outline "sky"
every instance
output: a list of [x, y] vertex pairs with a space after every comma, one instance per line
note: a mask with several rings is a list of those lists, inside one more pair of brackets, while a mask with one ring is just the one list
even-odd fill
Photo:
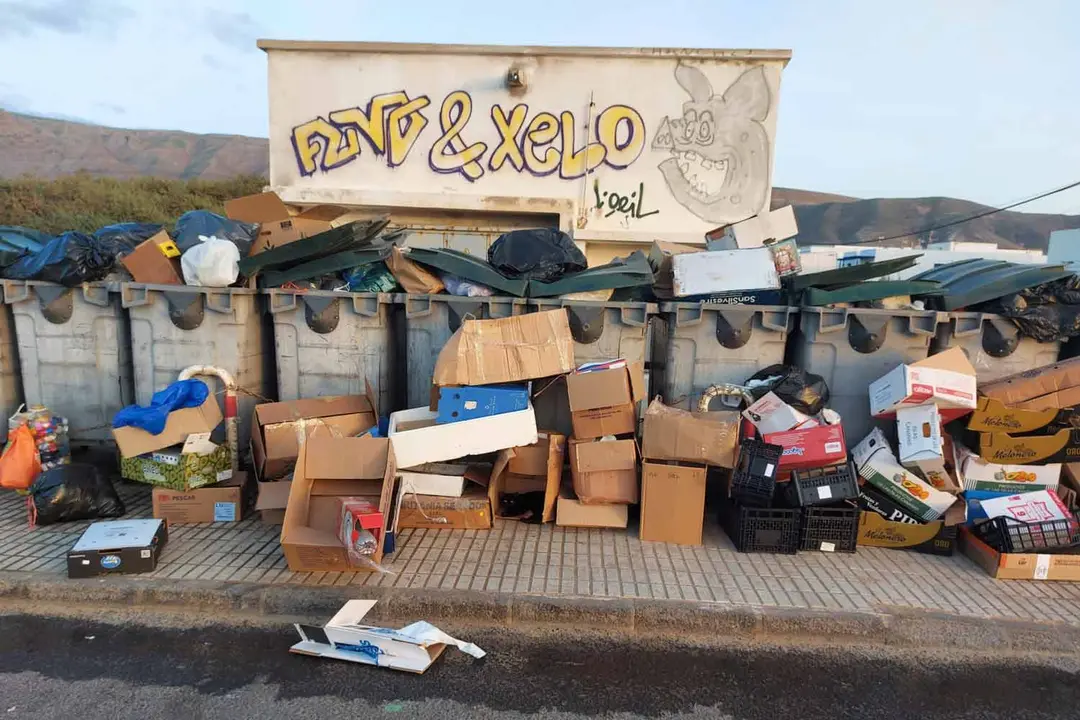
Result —
[[[349, 0], [0, 0], [0, 108], [122, 127], [267, 136], [266, 55], [255, 47], [257, 38], [497, 44], [791, 49], [794, 57], [782, 76], [773, 184], [864, 197], [953, 196], [999, 207], [1080, 179], [1080, 99], [1076, 79], [1080, 66], [1080, 2], [1065, 0], [624, 0], [613, 2], [502, 0], [399, 0], [393, 3]], [[1080, 188], [1023, 206], [1023, 210], [1080, 214]]]

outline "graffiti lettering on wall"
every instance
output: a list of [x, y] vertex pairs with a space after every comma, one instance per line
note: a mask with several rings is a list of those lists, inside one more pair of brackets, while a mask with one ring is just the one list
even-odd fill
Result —
[[[640, 113], [627, 105], [613, 104], [597, 114], [593, 127], [586, 131], [569, 110], [559, 112], [533, 111], [524, 103], [509, 107], [493, 104], [487, 113], [499, 139], [493, 144], [470, 139], [481, 120], [470, 95], [461, 89], [448, 94], [438, 107], [437, 120], [439, 135], [430, 146], [427, 163], [436, 173], [459, 174], [471, 181], [506, 168], [543, 177], [557, 173], [563, 179], [577, 179], [603, 165], [616, 169], [626, 169], [639, 157], [646, 145], [646, 128]], [[333, 170], [360, 158], [366, 148], [392, 168], [404, 163], [431, 121], [427, 114], [433, 111], [431, 99], [426, 94], [410, 98], [404, 90], [371, 97], [366, 107], [346, 108], [318, 117], [293, 128], [292, 141], [299, 170], [305, 176]]]
[[599, 181], [595, 179], [593, 186], [595, 201], [595, 209], [601, 212], [604, 217], [610, 217], [618, 213], [622, 215], [624, 219], [639, 219], [660, 213], [658, 209], [645, 210], [645, 194], [644, 183], [639, 183], [637, 188], [628, 194], [621, 194], [617, 192], [602, 190]]

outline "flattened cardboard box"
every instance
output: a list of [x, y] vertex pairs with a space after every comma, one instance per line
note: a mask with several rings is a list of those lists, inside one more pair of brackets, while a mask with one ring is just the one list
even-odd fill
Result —
[[485, 491], [479, 488], [471, 488], [460, 497], [449, 497], [410, 495], [402, 497], [398, 512], [397, 529], [417, 528], [430, 529], [458, 529], [471, 530], [490, 529], [493, 525], [491, 504]]
[[966, 527], [961, 527], [960, 532], [960, 545], [965, 555], [982, 568], [993, 578], [1004, 580], [1015, 579], [1019, 580], [1080, 581], [1080, 555], [1064, 554], [1002, 553], [983, 542]]
[[636, 504], [639, 499], [636, 444], [633, 439], [610, 441], [581, 441], [571, 438], [568, 449], [573, 487], [578, 500], [586, 504]]
[[1080, 429], [1064, 429], [1052, 435], [1046, 436], [1014, 436], [1003, 433], [980, 433], [980, 456], [988, 462], [1003, 464], [1019, 464], [1036, 465], [1066, 463], [1080, 460]]
[[[350, 563], [347, 551], [338, 536], [341, 497], [371, 498], [385, 518], [389, 512], [396, 470], [393, 453], [388, 439], [365, 437], [337, 437], [315, 434], [301, 445], [292, 480], [280, 538], [282, 549], [290, 570], [298, 572], [336, 571], [343, 572], [373, 570], [365, 566], [356, 566]], [[385, 532], [378, 537], [378, 550], [371, 558], [376, 564], [382, 560]]]
[[231, 219], [258, 225], [258, 234], [249, 254], [253, 256], [266, 250], [282, 246], [326, 231], [343, 223], [348, 219], [349, 210], [333, 206], [319, 205], [294, 216], [274, 192], [266, 192], [225, 201], [226, 216]]
[[238, 522], [243, 518], [248, 489], [248, 476], [246, 472], [237, 471], [232, 478], [223, 482], [189, 491], [180, 491], [164, 488], [154, 488], [152, 495], [153, 517], [166, 520], [171, 524], [230, 522]]
[[968, 418], [967, 427], [969, 431], [1014, 434], [1033, 434], [1044, 435], [1053, 434], [1064, 428], [1080, 424], [1074, 419], [1080, 414], [1078, 410], [1049, 408], [1041, 410], [1028, 410], [1006, 406], [1002, 401], [987, 397], [980, 397], [975, 412]]
[[369, 384], [365, 381], [366, 395], [334, 396], [255, 405], [252, 422], [251, 451], [258, 480], [265, 482], [283, 478], [292, 470], [298, 455], [300, 438], [310, 438], [316, 431], [331, 436], [352, 437], [375, 426], [378, 420], [375, 396]]
[[587, 505], [565, 494], [559, 497], [557, 504], [556, 526], [564, 527], [626, 528], [628, 523], [628, 506], [619, 504]]
[[1031, 410], [1059, 409], [1071, 407], [1080, 403], [1080, 356], [1050, 365], [1014, 374], [980, 385], [979, 390], [980, 394], [992, 399], [998, 400], [1010, 407]]
[[567, 389], [571, 413], [574, 437], [581, 440], [597, 438], [604, 436], [637, 433], [636, 404], [645, 398], [644, 369], [640, 363], [629, 363], [626, 367], [585, 373], [574, 373], [567, 376]]
[[565, 309], [558, 309], [499, 319], [479, 320], [465, 320], [439, 353], [434, 372], [434, 383], [439, 386], [456, 385], [481, 385], [516, 382], [543, 378], [567, 373], [574, 369], [573, 339]]
[[190, 434], [212, 432], [222, 421], [222, 414], [215, 396], [212, 392], [200, 407], [179, 409], [169, 413], [164, 430], [156, 435], [135, 427], [113, 428], [112, 433], [122, 457], [131, 458], [185, 443]]
[[910, 550], [925, 554], [952, 556], [956, 544], [957, 526], [947, 526], [940, 520], [923, 524], [913, 524], [905, 522], [890, 521], [875, 512], [864, 510], [860, 513], [857, 545]]
[[706, 468], [657, 463], [643, 462], [642, 467], [641, 518], [639, 536], [641, 540], [688, 545], [701, 545], [705, 505]]
[[738, 440], [740, 417], [738, 411], [725, 411], [696, 413], [666, 406], [658, 399], [654, 399], [644, 415], [642, 447], [642, 455], [645, 460], [668, 460], [703, 464], [724, 468], [733, 468]]

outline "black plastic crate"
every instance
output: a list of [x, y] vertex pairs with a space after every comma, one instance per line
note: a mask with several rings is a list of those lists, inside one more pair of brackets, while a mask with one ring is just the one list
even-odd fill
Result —
[[796, 509], [758, 508], [729, 504], [721, 512], [721, 523], [738, 551], [750, 553], [796, 554], [799, 544], [800, 522], [800, 511]]
[[736, 466], [732, 473], [728, 496], [735, 502], [744, 506], [766, 508], [771, 505], [776, 486], [776, 476], [780, 458], [783, 451], [782, 446], [770, 444], [754, 439], [743, 439], [740, 444]]
[[802, 510], [802, 519], [800, 543], [800, 550], [851, 553], [855, 553], [859, 527], [860, 509], [852, 503], [845, 502], [832, 506], [819, 506], [807, 507]]
[[853, 463], [849, 462], [841, 465], [792, 471], [791, 478], [784, 489], [786, 503], [792, 506], [806, 506], [835, 504], [840, 501], [857, 498], [859, 494], [857, 474]]
[[976, 523], [973, 527], [975, 534], [988, 545], [1001, 552], [1010, 553], [1028, 553], [1067, 552], [1080, 546], [1080, 530], [1077, 523], [1080, 519], [1080, 515], [1074, 515], [1071, 520], [1052, 520], [1034, 523], [1024, 523], [1008, 517], [999, 517]]

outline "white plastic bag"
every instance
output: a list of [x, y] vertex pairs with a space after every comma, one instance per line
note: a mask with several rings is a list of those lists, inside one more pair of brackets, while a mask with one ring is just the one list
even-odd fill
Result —
[[236, 244], [213, 236], [199, 236], [200, 243], [186, 250], [181, 257], [181, 263], [184, 280], [187, 285], [210, 287], [227, 287], [236, 281], [239, 275], [238, 263], [240, 258]]

